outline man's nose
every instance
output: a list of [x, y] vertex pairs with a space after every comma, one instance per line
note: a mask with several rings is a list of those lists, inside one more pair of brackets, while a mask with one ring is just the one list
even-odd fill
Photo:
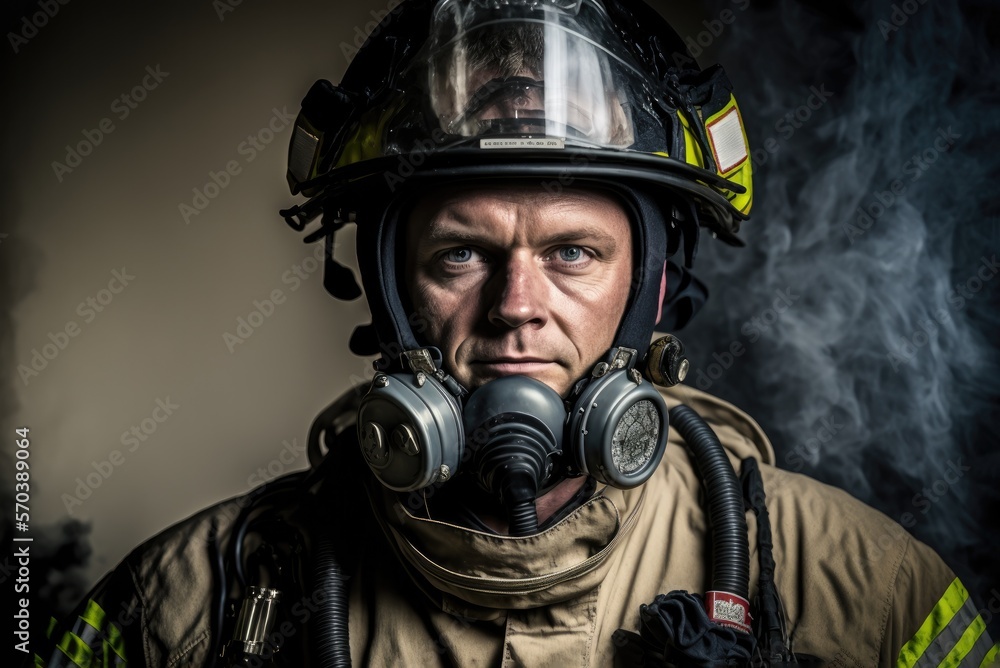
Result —
[[534, 258], [526, 254], [513, 256], [499, 268], [492, 278], [492, 303], [488, 315], [490, 323], [499, 327], [515, 328], [531, 323], [539, 326], [544, 325], [547, 320], [546, 296], [547, 288], [543, 270], [537, 264]]

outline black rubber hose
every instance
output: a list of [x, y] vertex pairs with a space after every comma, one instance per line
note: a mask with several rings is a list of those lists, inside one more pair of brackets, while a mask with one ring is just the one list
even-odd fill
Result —
[[712, 565], [712, 589], [737, 595], [745, 599], [749, 598], [749, 557], [748, 532], [742, 490], [739, 480], [717, 436], [708, 424], [691, 407], [680, 405], [670, 411], [670, 423], [684, 439], [694, 458], [695, 464], [706, 487], [713, 544]]
[[319, 666], [323, 668], [349, 668], [351, 664], [348, 621], [349, 605], [345, 578], [337, 557], [334, 541], [328, 528], [321, 522], [314, 522], [314, 535], [316, 539], [314, 555], [313, 584], [314, 593], [322, 591], [324, 596], [318, 603], [318, 609], [314, 617], [311, 635], [314, 655]]
[[529, 500], [521, 503], [509, 508], [509, 535], [519, 537], [532, 535], [538, 532], [537, 514], [534, 502]]
[[512, 536], [526, 536], [537, 533], [537, 517], [535, 501], [539, 487], [546, 478], [547, 455], [552, 450], [543, 433], [529, 424], [501, 425], [490, 430], [485, 442], [476, 454], [474, 460], [481, 486], [503, 502], [509, 519], [508, 533]]
[[537, 486], [535, 481], [529, 473], [518, 470], [507, 473], [500, 484], [503, 491], [502, 496], [507, 509], [509, 522], [508, 531], [509, 535], [521, 537], [532, 535], [538, 532], [538, 524], [535, 500]]

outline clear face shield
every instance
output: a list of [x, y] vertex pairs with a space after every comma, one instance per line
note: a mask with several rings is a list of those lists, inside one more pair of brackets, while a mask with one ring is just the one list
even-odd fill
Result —
[[428, 105], [440, 131], [453, 138], [500, 137], [553, 138], [572, 145], [624, 149], [636, 143], [635, 114], [637, 107], [649, 107], [650, 85], [623, 51], [603, 7], [593, 0], [442, 0], [434, 10], [427, 50], [409, 71], [412, 83], [426, 91]]
[[720, 67], [702, 71], [671, 67], [654, 35], [637, 44], [619, 27], [600, 0], [440, 0], [432, 6], [415, 2], [403, 25], [389, 25], [383, 38], [372, 40], [338, 87], [320, 80], [306, 96], [292, 143], [288, 176], [291, 190], [312, 196], [329, 186], [339, 199], [354, 197], [362, 180], [383, 181], [392, 193], [412, 176], [447, 179], [512, 174], [519, 177], [561, 178], [567, 168], [575, 174], [615, 180], [630, 179], [692, 199], [704, 223], [731, 243], [752, 202], [749, 150], [731, 86]]

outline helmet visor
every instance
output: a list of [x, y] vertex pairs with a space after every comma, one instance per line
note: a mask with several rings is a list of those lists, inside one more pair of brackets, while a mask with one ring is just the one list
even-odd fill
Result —
[[636, 107], [649, 107], [650, 83], [629, 58], [611, 30], [611, 23], [601, 5], [594, 0], [509, 0], [503, 3], [487, 0], [443, 0], [435, 7], [427, 49], [407, 72], [415, 88], [426, 91], [428, 107], [438, 129], [454, 139], [480, 137], [516, 137], [555, 138], [574, 145], [623, 149], [636, 143]]
[[[751, 205], [749, 151], [730, 84], [719, 68], [708, 76], [636, 63], [644, 45], [625, 41], [601, 0], [439, 0], [431, 7], [421, 4], [420, 21], [429, 21], [427, 36], [419, 26], [383, 42], [363, 64], [379, 71], [388, 64], [388, 75], [372, 89], [362, 88], [367, 98], [317, 170], [344, 191], [352, 190], [360, 179], [382, 176], [391, 190], [418, 171], [431, 178], [445, 178], [444, 168], [459, 170], [460, 175], [494, 176], [500, 167], [519, 176], [562, 177], [565, 171], [611, 179], [636, 179], [695, 198], [706, 220], [719, 221], [718, 231], [734, 230]], [[725, 174], [706, 160], [713, 154], [724, 156]], [[681, 83], [685, 86], [684, 109], [678, 109]]]

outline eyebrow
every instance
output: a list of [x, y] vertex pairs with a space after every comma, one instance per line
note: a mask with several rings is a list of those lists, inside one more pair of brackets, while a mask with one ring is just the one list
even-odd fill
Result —
[[[546, 246], [579, 242], [589, 239], [593, 239], [603, 246], [607, 254], [614, 254], [618, 247], [618, 242], [614, 236], [597, 226], [588, 225], [554, 233], [543, 237], [537, 241], [537, 245]], [[432, 222], [420, 241], [435, 243], [454, 243], [496, 245], [487, 236], [480, 233], [469, 231], [455, 225], [448, 219]], [[456, 221], [460, 226], [462, 221]]]

